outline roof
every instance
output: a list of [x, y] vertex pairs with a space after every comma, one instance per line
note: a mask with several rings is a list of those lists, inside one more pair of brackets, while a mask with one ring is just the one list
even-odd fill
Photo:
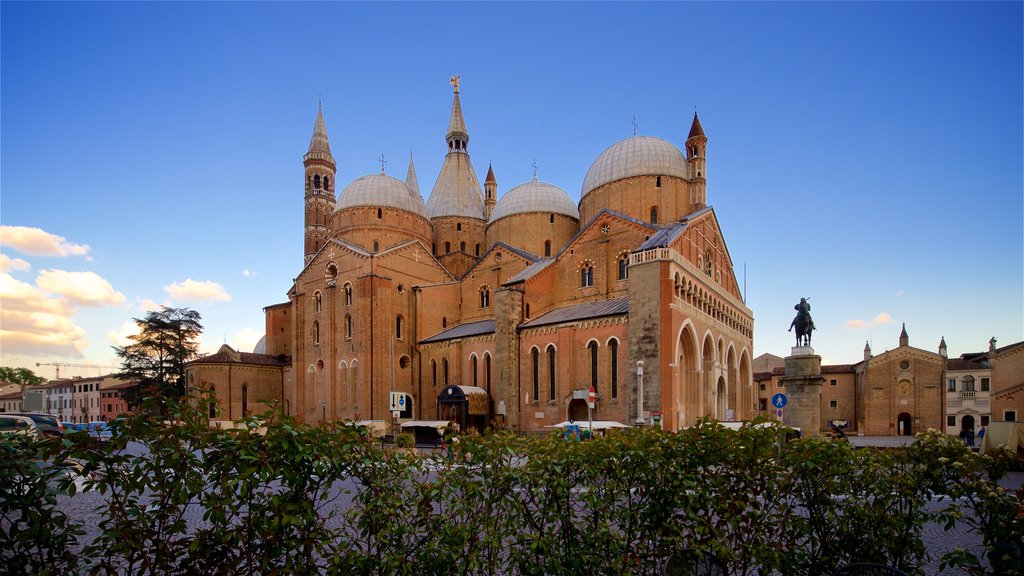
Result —
[[497, 203], [491, 215], [492, 222], [501, 218], [517, 214], [530, 213], [557, 213], [566, 215], [579, 220], [579, 213], [576, 203], [565, 190], [551, 184], [534, 179], [530, 181], [516, 186], [504, 193]]
[[987, 359], [986, 357], [966, 359], [962, 357], [960, 358], [955, 358], [947, 360], [946, 370], [949, 371], [987, 370], [991, 368], [987, 364]]
[[446, 139], [456, 135], [460, 135], [466, 137], [464, 138], [468, 143], [468, 133], [462, 111], [458, 92], [455, 92], [448, 130], [446, 135]]
[[567, 306], [552, 310], [538, 317], [521, 324], [519, 328], [531, 328], [540, 326], [570, 322], [586, 319], [609, 316], [623, 315], [628, 312], [628, 297], [611, 299]]
[[6, 393], [4, 394], [0, 394], [0, 400], [8, 400], [21, 399], [23, 394], [21, 390], [14, 390], [16, 391]]
[[415, 169], [412, 153], [410, 151], [410, 156], [405, 183], [414, 194], [413, 198], [418, 199], [419, 204], [423, 205], [423, 202], [419, 187], [418, 180]]
[[338, 197], [335, 212], [358, 206], [367, 206], [378, 207], [383, 206], [401, 209], [422, 216], [425, 212], [425, 207], [418, 193], [413, 192], [406, 183], [393, 177], [380, 173], [360, 177], [348, 184]]
[[463, 216], [483, 219], [483, 192], [468, 154], [464, 152], [450, 152], [445, 157], [443, 164], [426, 205], [426, 215], [431, 218], [446, 216]]
[[506, 280], [502, 285], [506, 286], [522, 282], [532, 277], [544, 269], [556, 260], [553, 258], [547, 258], [538, 261], [528, 266], [523, 270]]
[[322, 106], [319, 105], [313, 133], [305, 159], [317, 157], [333, 161], [329, 144], [325, 123], [322, 112]]
[[236, 351], [226, 344], [223, 344], [217, 353], [196, 359], [187, 363], [188, 365], [203, 364], [222, 364], [227, 363], [282, 367], [290, 365], [291, 361], [290, 357], [284, 355], [272, 356], [268, 355]]
[[495, 331], [495, 320], [489, 319], [480, 321], [465, 323], [460, 325], [443, 331], [433, 336], [427, 338], [420, 341], [421, 344], [436, 342], [487, 334], [493, 334]]
[[689, 178], [689, 167], [686, 159], [677, 147], [668, 141], [659, 138], [647, 136], [633, 136], [610, 146], [598, 156], [589, 169], [582, 185], [581, 198], [599, 186], [629, 177], [645, 175], [665, 175], [685, 179]]
[[698, 117], [697, 113], [695, 111], [694, 117], [687, 139], [689, 139], [698, 136], [705, 137], [705, 135]]
[[125, 389], [132, 388], [139, 385], [140, 383], [136, 381], [128, 381], [102, 388], [101, 389], [102, 391], [119, 390]]
[[493, 167], [490, 163], [489, 166], [488, 171], [485, 179], [485, 183], [496, 183], [496, 179], [493, 171]]

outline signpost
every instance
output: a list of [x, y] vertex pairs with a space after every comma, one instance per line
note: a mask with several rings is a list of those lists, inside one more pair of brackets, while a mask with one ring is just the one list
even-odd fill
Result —
[[776, 411], [777, 416], [780, 422], [784, 421], [783, 420], [783, 410], [786, 405], [788, 400], [785, 394], [781, 393], [777, 393], [772, 396], [771, 402]]
[[593, 420], [593, 411], [595, 407], [596, 399], [596, 392], [593, 386], [590, 386], [588, 394], [588, 412], [590, 427], [590, 437], [594, 439]]

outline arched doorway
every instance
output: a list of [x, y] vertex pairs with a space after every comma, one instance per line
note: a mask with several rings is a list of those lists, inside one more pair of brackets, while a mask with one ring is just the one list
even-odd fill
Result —
[[577, 421], [575, 422], [587, 421], [589, 417], [587, 401], [582, 399], [577, 398], [570, 401], [567, 412], [567, 419]]
[[725, 378], [720, 376], [717, 383], [716, 390], [716, 403], [715, 418], [720, 421], [724, 421], [727, 419], [728, 403], [728, 389]]
[[975, 430], [975, 421], [974, 416], [970, 415], [963, 415], [961, 421], [961, 429], [972, 432]]
[[912, 425], [912, 419], [909, 413], [904, 412], [899, 414], [897, 421], [897, 434], [903, 436], [913, 436]]

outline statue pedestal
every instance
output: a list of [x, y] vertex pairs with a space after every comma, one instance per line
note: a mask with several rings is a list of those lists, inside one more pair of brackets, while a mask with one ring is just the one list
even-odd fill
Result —
[[784, 409], [783, 424], [800, 429], [804, 437], [821, 436], [820, 400], [821, 389], [824, 379], [821, 374], [821, 357], [816, 355], [810, 346], [798, 346], [792, 348], [791, 355], [785, 358], [785, 372], [780, 381], [784, 387], [788, 403]]

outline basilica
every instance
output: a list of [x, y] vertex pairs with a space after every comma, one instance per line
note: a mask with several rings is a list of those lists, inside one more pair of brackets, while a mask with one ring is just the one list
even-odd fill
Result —
[[609, 146], [589, 165], [577, 203], [562, 187], [538, 180], [500, 187], [492, 164], [481, 182], [470, 155], [470, 135], [455, 78], [455, 89], [445, 140], [437, 145], [445, 159], [427, 198], [423, 198], [411, 157], [405, 180], [380, 172], [339, 183], [322, 108], [317, 113], [309, 146], [303, 158], [304, 254], [282, 278], [294, 277], [285, 302], [265, 307], [266, 336], [252, 353], [227, 347], [189, 364], [187, 375], [190, 390], [214, 393], [211, 418], [228, 421], [264, 411], [263, 402], [275, 402], [298, 420], [313, 424], [334, 420], [398, 422], [453, 421], [467, 428], [540, 432], [569, 419], [653, 425], [675, 431], [705, 417], [736, 421], [753, 417], [758, 401], [752, 374], [753, 314], [743, 301], [723, 234], [707, 194], [707, 138], [696, 113], [684, 139], [678, 127], [668, 127], [669, 139], [638, 134]]

